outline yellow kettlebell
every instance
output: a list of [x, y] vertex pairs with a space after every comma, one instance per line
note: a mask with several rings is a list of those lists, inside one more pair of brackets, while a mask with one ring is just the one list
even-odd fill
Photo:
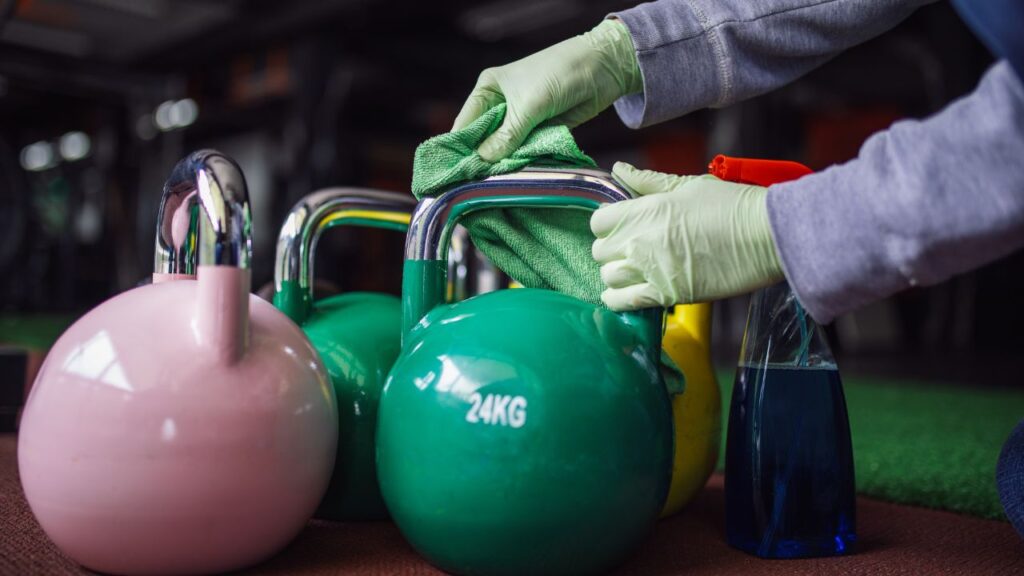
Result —
[[663, 343], [664, 350], [685, 375], [686, 382], [685, 391], [672, 399], [675, 446], [671, 486], [660, 517], [666, 517], [679, 511], [701, 490], [716, 467], [721, 439], [721, 394], [710, 359], [711, 331], [711, 303], [676, 306], [674, 312], [667, 317]]

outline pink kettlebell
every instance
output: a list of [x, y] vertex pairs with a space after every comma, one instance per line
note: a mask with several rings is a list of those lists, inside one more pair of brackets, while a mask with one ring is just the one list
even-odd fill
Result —
[[188, 574], [217, 573], [249, 566], [273, 555], [294, 538], [314, 512], [326, 489], [333, 469], [338, 431], [336, 398], [320, 359], [299, 328], [270, 304], [250, 294], [251, 219], [245, 180], [234, 162], [217, 151], [205, 150], [191, 154], [176, 166], [164, 189], [158, 223], [155, 283], [130, 290], [102, 303], [71, 326], [53, 346], [39, 373], [23, 414], [18, 450], [21, 479], [28, 502], [45, 532], [63, 552], [89, 569], [114, 574]]

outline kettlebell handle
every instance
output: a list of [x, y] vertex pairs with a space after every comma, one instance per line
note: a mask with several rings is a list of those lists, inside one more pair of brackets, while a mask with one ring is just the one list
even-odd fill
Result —
[[416, 201], [409, 195], [369, 189], [337, 187], [321, 190], [304, 197], [290, 211], [281, 229], [277, 242], [274, 279], [275, 285], [274, 304], [297, 323], [303, 322], [311, 311], [313, 299], [315, 248], [322, 234], [331, 228], [342, 225], [356, 225], [388, 229], [406, 232]]
[[437, 197], [420, 200], [413, 215], [406, 240], [405, 257], [406, 263], [403, 275], [403, 334], [407, 333], [431, 309], [445, 301], [446, 264], [452, 232], [463, 217], [476, 211], [499, 208], [558, 208], [594, 211], [603, 203], [612, 203], [631, 198], [630, 194], [605, 171], [582, 169], [547, 169], [526, 170], [458, 185]]
[[[602, 203], [610, 203], [631, 198], [630, 194], [614, 180], [609, 172], [589, 169], [527, 169], [522, 171], [488, 178], [459, 185], [437, 197], [424, 199], [417, 205], [406, 240], [405, 260], [446, 260], [451, 237], [459, 219], [470, 212], [492, 208], [525, 207], [557, 207], [593, 210]], [[534, 199], [526, 201], [527, 195]]]
[[251, 236], [251, 214], [246, 183], [239, 167], [232, 159], [215, 150], [206, 149], [193, 152], [178, 163], [165, 183], [158, 213], [154, 263], [155, 275], [195, 276], [197, 266], [205, 265], [249, 268], [252, 255]]
[[165, 184], [158, 213], [153, 282], [197, 277], [197, 323], [195, 332], [202, 350], [221, 364], [232, 365], [244, 356], [248, 345], [250, 268], [252, 254], [251, 233], [252, 219], [246, 183], [241, 170], [233, 160], [218, 151], [206, 149], [193, 152], [175, 166]]

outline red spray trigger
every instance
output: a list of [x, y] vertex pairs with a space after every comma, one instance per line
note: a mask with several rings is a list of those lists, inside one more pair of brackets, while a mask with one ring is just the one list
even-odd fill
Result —
[[812, 172], [810, 168], [793, 161], [755, 159], [730, 157], [723, 155], [716, 155], [709, 165], [709, 173], [723, 180], [732, 182], [765, 186], [797, 179]]

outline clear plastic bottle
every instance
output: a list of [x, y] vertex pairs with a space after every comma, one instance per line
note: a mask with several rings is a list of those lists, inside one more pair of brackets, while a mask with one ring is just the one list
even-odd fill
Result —
[[729, 545], [764, 558], [789, 558], [838, 555], [849, 552], [855, 540], [855, 490], [851, 440], [847, 413], [839, 372], [821, 328], [806, 314], [788, 285], [783, 283], [758, 291], [752, 298], [731, 402], [726, 455], [726, 528]]

